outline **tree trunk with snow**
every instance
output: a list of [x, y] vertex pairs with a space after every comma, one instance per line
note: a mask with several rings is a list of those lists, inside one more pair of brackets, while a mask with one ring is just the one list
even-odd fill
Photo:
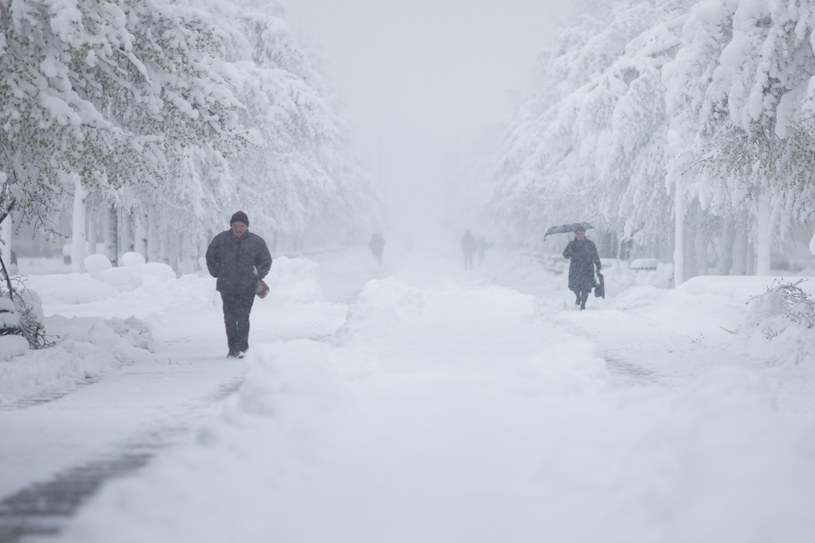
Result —
[[693, 275], [708, 275], [707, 252], [708, 241], [707, 236], [699, 224], [701, 217], [701, 210], [699, 209], [694, 215], [695, 219], [693, 235], [693, 247], [689, 248], [694, 252], [694, 261], [695, 265], [693, 271]]
[[180, 266], [182, 262], [182, 257], [181, 253], [182, 247], [182, 242], [180, 234], [173, 232], [172, 233], [168, 232], [167, 237], [167, 258], [166, 262], [175, 270], [180, 273]]
[[118, 231], [119, 235], [119, 247], [120, 255], [133, 250], [133, 242], [132, 213], [128, 211], [119, 212], [119, 227]]
[[147, 214], [140, 212], [136, 212], [134, 220], [134, 251], [142, 255], [147, 259], [148, 234], [147, 233]]
[[684, 195], [684, 183], [680, 177], [676, 182], [675, 198], [674, 203], [675, 220], [674, 245], [674, 288], [681, 286], [685, 280], [685, 222], [687, 207]]
[[169, 249], [170, 242], [169, 238], [170, 234], [168, 230], [166, 230], [159, 235], [159, 251], [158, 260], [163, 263], [169, 264], [169, 260], [170, 248]]
[[87, 254], [87, 239], [86, 235], [87, 221], [87, 191], [78, 175], [74, 175], [74, 190], [71, 239], [71, 268], [73, 273], [80, 273], [84, 271], [84, 261]]
[[750, 242], [750, 238], [748, 237], [747, 247], [746, 270], [746, 275], [756, 275], [756, 257], [755, 244]]
[[722, 225], [718, 245], [718, 252], [717, 273], [721, 275], [729, 275], [733, 266], [733, 250], [735, 243], [735, 225], [733, 219], [727, 217], [722, 220]]
[[118, 266], [118, 214], [114, 205], [110, 205], [106, 211], [104, 224], [105, 226], [104, 232], [105, 252], [113, 266]]
[[10, 212], [0, 224], [0, 239], [2, 242], [2, 258], [10, 276], [13, 273], [12, 268], [12, 260], [11, 256], [13, 237], [13, 217]]
[[151, 205], [148, 212], [147, 241], [147, 260], [150, 262], [160, 262], [160, 234], [159, 229], [158, 214], [155, 207]]
[[98, 236], [95, 218], [92, 213], [87, 215], [87, 229], [88, 241], [86, 254], [89, 255], [97, 253]]
[[748, 253], [749, 238], [748, 221], [741, 220], [735, 223], [734, 238], [734, 243], [732, 249], [732, 275], [747, 275], [749, 254]]
[[770, 253], [771, 249], [770, 236], [770, 223], [771, 207], [769, 195], [764, 192], [759, 198], [757, 208], [756, 233], [755, 252], [756, 250], [756, 275], [770, 275]]

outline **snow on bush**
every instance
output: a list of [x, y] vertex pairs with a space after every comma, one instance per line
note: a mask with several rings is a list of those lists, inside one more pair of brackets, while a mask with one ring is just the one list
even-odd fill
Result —
[[140, 276], [129, 267], [118, 267], [102, 270], [96, 278], [114, 287], [119, 291], [129, 291], [134, 290], [142, 285], [142, 280]]
[[773, 349], [766, 354], [779, 363], [798, 363], [812, 356], [815, 352], [815, 304], [808, 293], [800, 286], [803, 280], [799, 280], [793, 283], [775, 280], [765, 293], [751, 297], [746, 323], [748, 336], [754, 339], [759, 338], [765, 343], [769, 342]]
[[140, 266], [139, 271], [144, 284], [147, 285], [154, 285], [158, 283], [177, 278], [176, 272], [167, 264], [155, 262], [151, 262]]
[[112, 268], [112, 265], [109, 259], [104, 254], [96, 253], [87, 256], [84, 261], [85, 268], [90, 276], [99, 279], [101, 272]]
[[16, 312], [15, 305], [12, 300], [4, 296], [5, 297], [0, 298], [0, 329], [9, 330], [18, 329], [20, 322], [19, 316]]
[[[143, 257], [137, 253], [125, 253], [122, 258], [126, 257], [124, 267], [113, 267], [109, 259], [103, 254], [97, 254], [89, 255], [85, 260], [85, 267], [91, 277], [95, 279], [111, 285], [119, 291], [128, 291], [133, 290], [142, 285], [142, 280], [138, 273], [134, 268], [140, 256], [143, 262]], [[140, 263], [138, 270], [141, 271], [142, 266]]]
[[[32, 289], [28, 288], [25, 281], [19, 277], [14, 277], [12, 285], [12, 296], [10, 297], [8, 291], [1, 287], [6, 287], [8, 283], [2, 283], [0, 290], [0, 327], [4, 334], [14, 334], [23, 338], [31, 349], [39, 349], [48, 346], [50, 343], [46, 336], [43, 324], [44, 317], [41, 299]], [[22, 353], [15, 347], [0, 355], [0, 359], [8, 359]], [[6, 345], [12, 345], [8, 341]]]
[[121, 255], [120, 261], [123, 266], [137, 270], [146, 263], [145, 257], [141, 254], [137, 252], [127, 252]]
[[748, 316], [748, 323], [759, 329], [766, 339], [772, 339], [791, 327], [796, 327], [809, 329], [815, 326], [815, 303], [809, 298], [809, 294], [799, 287], [801, 280], [794, 283], [776, 281], [763, 294], [753, 297]]

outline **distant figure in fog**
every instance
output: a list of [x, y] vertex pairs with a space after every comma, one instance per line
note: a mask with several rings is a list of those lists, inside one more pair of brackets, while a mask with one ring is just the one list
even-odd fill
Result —
[[461, 242], [461, 247], [464, 254], [464, 266], [465, 270], [471, 270], [473, 267], [473, 256], [478, 247], [478, 242], [469, 229], [467, 229]]
[[380, 265], [382, 264], [382, 260], [385, 243], [384, 237], [379, 231], [373, 234], [369, 243], [370, 250], [377, 260]]
[[483, 264], [485, 257], [485, 253], [487, 246], [488, 248], [488, 243], [486, 239], [482, 236], [480, 236], [477, 241], [478, 241], [478, 245], [477, 249], [478, 255], [478, 260], [479, 268]]
[[575, 239], [571, 240], [562, 255], [570, 260], [568, 286], [576, 295], [575, 305], [580, 305], [580, 310], [584, 310], [589, 294], [596, 284], [595, 279], [595, 267], [598, 274], [601, 269], [601, 263], [596, 246], [592, 241], [586, 238], [586, 230], [580, 226], [575, 232]]

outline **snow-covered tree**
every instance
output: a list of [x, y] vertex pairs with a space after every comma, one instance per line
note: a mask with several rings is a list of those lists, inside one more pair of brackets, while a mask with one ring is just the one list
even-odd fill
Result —
[[[0, 0], [0, 68], [6, 75], [0, 84], [0, 166], [9, 194], [16, 198], [26, 220], [44, 221], [70, 195], [75, 195], [74, 211], [94, 223], [107, 216], [107, 224], [124, 232], [138, 232], [141, 247], [155, 259], [170, 247], [194, 253], [201, 242], [188, 232], [198, 231], [202, 237], [224, 225], [234, 209], [245, 208], [254, 217], [253, 226], [301, 237], [307, 232], [330, 234], [336, 239], [362, 228], [377, 200], [344, 150], [345, 130], [320, 79], [292, 35], [276, 2], [243, 2], [237, 5], [210, 0], [13, 0]], [[89, 226], [89, 243], [95, 239], [97, 229]], [[81, 242], [85, 235], [77, 230], [73, 238]]]
[[[754, 230], [759, 273], [769, 273], [770, 236], [772, 207], [787, 219], [801, 220], [812, 213], [812, 140], [808, 122], [801, 115], [810, 78], [815, 74], [811, 42], [812, 8], [805, 1], [707, 0], [696, 4], [690, 12], [677, 58], [665, 70], [672, 138], [668, 180], [677, 186], [677, 217], [681, 218], [686, 202], [696, 198], [708, 212], [718, 215], [740, 212], [755, 215]], [[681, 263], [682, 231], [677, 219], [677, 258]]]
[[[540, 90], [521, 108], [507, 136], [494, 199], [494, 212], [523, 236], [535, 236], [546, 222], [588, 219], [634, 243], [655, 249], [673, 245], [676, 280], [707, 270], [711, 254], [717, 257], [722, 272], [750, 269], [769, 272], [770, 236], [812, 216], [815, 207], [813, 97], [815, 67], [812, 36], [814, 6], [803, 0], [678, 0], [670, 2], [620, 0], [605, 7], [592, 5], [599, 18], [588, 15], [561, 34], [545, 61]], [[758, 260], [745, 262], [752, 253]], [[741, 238], [752, 232], [751, 240]]]
[[140, 202], [136, 213], [141, 216], [145, 208], [156, 210], [151, 214], [165, 232], [177, 223], [206, 237], [208, 232], [221, 229], [236, 208], [249, 212], [253, 229], [271, 235], [301, 240], [307, 234], [321, 240], [340, 240], [369, 229], [365, 225], [376, 207], [376, 199], [361, 173], [349, 160], [345, 147], [345, 129], [331, 103], [320, 76], [312, 69], [308, 56], [297, 43], [283, 16], [282, 8], [276, 1], [225, 3], [213, 0], [191, 0], [189, 5], [214, 33], [222, 45], [218, 61], [211, 64], [210, 69], [229, 84], [232, 93], [243, 104], [237, 122], [247, 130], [246, 144], [236, 152], [225, 154], [204, 143], [187, 147], [172, 169], [173, 184], [156, 194], [132, 194], [119, 200]]
[[76, 172], [88, 190], [113, 191], [135, 185], [154, 188], [167, 181], [167, 167], [190, 143], [207, 143], [224, 149], [242, 138], [236, 115], [240, 105], [231, 94], [229, 86], [208, 67], [218, 47], [216, 36], [185, 5], [158, 0], [67, 0], [61, 3], [44, 0], [0, 0], [0, 70], [4, 75], [0, 83], [0, 170], [4, 171], [26, 220], [43, 220], [64, 194], [59, 179], [59, 172]]
[[664, 90], [661, 81], [661, 66], [673, 58], [677, 45], [684, 2], [623, 1], [610, 4], [590, 15], [583, 15], [578, 24], [564, 31], [544, 57], [539, 91], [520, 110], [509, 132], [498, 174], [499, 184], [494, 197], [495, 212], [525, 238], [539, 236], [545, 223], [591, 219], [594, 224], [621, 233], [622, 237], [642, 243], [654, 243], [664, 238], [667, 205], [671, 201], [664, 185], [664, 152], [666, 133]]
[[224, 69], [245, 107], [242, 120], [252, 131], [252, 144], [247, 146], [226, 165], [234, 179], [229, 190], [231, 197], [222, 200], [230, 209], [244, 208], [257, 218], [257, 224], [267, 232], [273, 231], [292, 238], [336, 241], [356, 237], [369, 230], [368, 224], [377, 201], [363, 175], [349, 159], [346, 142], [347, 130], [334, 109], [322, 78], [314, 69], [308, 56], [299, 45], [285, 20], [281, 6], [275, 1], [260, 2], [244, 1], [227, 4], [210, 0], [199, 0], [218, 22], [228, 47]]

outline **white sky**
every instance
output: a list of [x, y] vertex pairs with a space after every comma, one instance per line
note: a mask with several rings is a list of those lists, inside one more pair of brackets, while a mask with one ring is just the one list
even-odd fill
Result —
[[443, 183], [450, 180], [450, 165], [470, 156], [476, 140], [483, 139], [512, 110], [512, 106], [530, 90], [536, 55], [548, 43], [559, 19], [563, 20], [571, 3], [553, 0], [504, 0], [500, 2], [481, 0], [284, 0], [290, 23], [305, 45], [323, 60], [322, 70], [339, 93], [345, 107], [344, 114], [352, 126], [359, 156], [386, 194], [396, 226], [420, 212], [423, 217], [440, 209], [433, 202], [441, 197]]

